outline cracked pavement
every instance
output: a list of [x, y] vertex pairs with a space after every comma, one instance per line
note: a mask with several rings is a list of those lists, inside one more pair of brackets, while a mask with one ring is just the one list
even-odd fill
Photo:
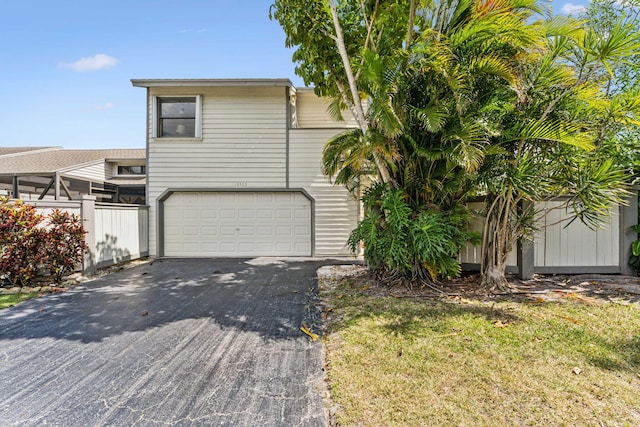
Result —
[[87, 282], [64, 293], [52, 294], [0, 311], [0, 426], [19, 426], [322, 426], [326, 425], [321, 341], [312, 342], [299, 329], [303, 322], [320, 334], [320, 319], [314, 304], [316, 289], [316, 270], [323, 265], [340, 263], [335, 260], [257, 259], [165, 259], [127, 269]]

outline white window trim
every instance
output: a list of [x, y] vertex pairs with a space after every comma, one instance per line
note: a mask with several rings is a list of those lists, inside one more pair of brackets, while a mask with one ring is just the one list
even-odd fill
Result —
[[173, 95], [165, 96], [159, 95], [161, 96], [152, 96], [151, 117], [152, 115], [152, 138], [165, 139], [178, 139], [182, 140], [191, 138], [180, 138], [162, 137], [158, 136], [158, 98], [168, 99], [169, 98], [180, 98], [195, 97], [196, 101], [195, 133], [195, 136], [191, 139], [195, 138], [199, 139], [202, 138], [202, 95]]

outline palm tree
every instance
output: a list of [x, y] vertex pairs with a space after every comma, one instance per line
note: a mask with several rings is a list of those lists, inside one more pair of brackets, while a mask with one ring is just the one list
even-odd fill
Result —
[[[326, 144], [323, 158], [324, 172], [353, 191], [361, 187], [364, 176], [371, 181], [370, 173], [376, 170], [375, 156], [384, 160], [391, 188], [400, 188], [416, 219], [426, 209], [448, 212], [459, 212], [469, 198], [474, 195], [474, 180], [489, 148], [492, 128], [481, 120], [492, 93], [513, 84], [515, 76], [512, 58], [515, 52], [520, 52], [535, 36], [525, 24], [531, 4], [523, 2], [500, 1], [480, 4], [472, 1], [444, 1], [426, 6], [417, 13], [419, 28], [411, 37], [410, 45], [385, 55], [369, 50], [363, 54], [358, 83], [367, 102], [367, 117], [370, 127], [366, 134], [358, 130], [337, 135]], [[430, 261], [428, 268], [431, 277], [442, 269]], [[465, 228], [463, 222], [455, 220], [456, 226]], [[413, 277], [420, 266], [412, 265]]]

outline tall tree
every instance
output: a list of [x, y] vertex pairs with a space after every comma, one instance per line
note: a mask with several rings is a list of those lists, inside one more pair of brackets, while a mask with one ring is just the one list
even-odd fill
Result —
[[610, 202], [620, 201], [624, 178], [616, 163], [603, 160], [599, 134], [610, 124], [633, 121], [638, 98], [628, 92], [615, 97], [605, 89], [609, 68], [637, 50], [638, 41], [625, 25], [603, 35], [584, 27], [579, 21], [560, 17], [546, 22], [535, 15], [540, 10], [534, 0], [443, 0], [439, 1], [317, 0], [309, 2], [277, 0], [272, 11], [285, 30], [288, 45], [296, 48], [297, 73], [321, 95], [333, 97], [334, 113], [347, 106], [359, 122], [359, 129], [336, 136], [327, 143], [323, 158], [325, 173], [351, 188], [362, 186], [363, 176], [374, 172], [386, 186], [368, 192], [369, 214], [351, 237], [351, 245], [364, 240], [366, 258], [400, 273], [422, 278], [455, 273], [455, 251], [469, 235], [465, 231], [434, 247], [428, 224], [464, 228], [464, 221], [459, 220], [460, 207], [473, 195], [486, 197], [482, 271], [484, 285], [496, 289], [505, 287], [506, 256], [517, 241], [533, 229], [531, 202], [551, 194], [567, 194], [581, 219], [597, 223], [607, 212]]
[[608, 219], [612, 203], [624, 203], [625, 187], [629, 180], [619, 159], [610, 159], [611, 147], [604, 138], [609, 129], [624, 127], [636, 122], [639, 103], [637, 91], [623, 91], [614, 93], [610, 90], [613, 76], [611, 70], [639, 51], [638, 35], [629, 26], [618, 23], [605, 33], [571, 19], [558, 17], [548, 21], [534, 24], [542, 36], [540, 47], [528, 51], [526, 57], [519, 61], [519, 75], [514, 89], [516, 97], [509, 93], [495, 93], [497, 107], [490, 120], [501, 129], [491, 143], [504, 151], [487, 157], [480, 172], [478, 184], [486, 188], [487, 206], [483, 236], [482, 267], [483, 282], [488, 288], [501, 289], [506, 286], [505, 269], [508, 254], [517, 242], [535, 229], [533, 202], [551, 195], [569, 195], [568, 204], [579, 219], [595, 227]]

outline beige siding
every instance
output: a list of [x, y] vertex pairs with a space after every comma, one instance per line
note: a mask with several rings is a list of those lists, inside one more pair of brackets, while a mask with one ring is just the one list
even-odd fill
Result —
[[[202, 95], [202, 139], [183, 139], [151, 138], [149, 142], [148, 175], [148, 185], [150, 209], [150, 251], [155, 255], [157, 228], [156, 198], [168, 188], [284, 188], [286, 184], [286, 109], [285, 87], [246, 87], [172, 88], [151, 88], [149, 100], [149, 111], [152, 111], [153, 96], [188, 95]], [[152, 135], [152, 117], [147, 124]]]
[[321, 129], [293, 129], [290, 134], [290, 187], [295, 188], [303, 188], [315, 199], [315, 247], [317, 256], [324, 256], [351, 255], [346, 245], [349, 234], [357, 225], [358, 203], [342, 186], [333, 186], [322, 173], [321, 166], [322, 150], [327, 140], [337, 132], [337, 130]]
[[65, 176], [84, 179], [94, 181], [99, 181], [101, 182], [107, 179], [105, 164], [102, 159], [94, 164], [83, 167], [70, 170], [64, 172]]
[[347, 127], [354, 128], [358, 126], [349, 111], [343, 111], [343, 117], [344, 121], [337, 121], [331, 118], [327, 111], [329, 104], [327, 99], [317, 97], [314, 93], [312, 89], [306, 88], [296, 90], [296, 108], [297, 126], [300, 128], [342, 128]]
[[118, 166], [145, 166], [146, 164], [145, 160], [123, 160], [116, 162], [107, 162], [105, 166], [106, 176], [109, 178], [118, 177]]

